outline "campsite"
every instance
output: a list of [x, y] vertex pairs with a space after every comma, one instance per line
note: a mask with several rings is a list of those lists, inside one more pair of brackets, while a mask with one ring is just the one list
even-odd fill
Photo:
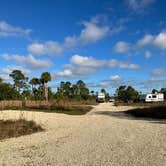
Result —
[[166, 1], [148, 0], [0, 0], [0, 7], [0, 131], [0, 166], [166, 166], [166, 40]]

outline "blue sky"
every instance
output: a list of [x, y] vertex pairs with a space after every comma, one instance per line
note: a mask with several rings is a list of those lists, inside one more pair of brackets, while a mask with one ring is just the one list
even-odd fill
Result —
[[166, 2], [163, 0], [88, 0], [63, 0], [59, 1], [49, 0], [15, 0], [11, 1], [7, 0], [2, 0], [0, 6], [0, 56], [1, 60], [0, 71], [0, 77], [6, 81], [10, 81], [9, 74], [13, 69], [19, 69], [23, 71], [25, 75], [31, 78], [40, 76], [41, 72], [48, 71], [51, 73], [53, 80], [49, 85], [55, 87], [62, 81], [69, 81], [74, 82], [80, 79], [84, 80], [90, 89], [97, 90], [105, 87], [109, 93], [113, 93], [116, 88], [121, 84], [132, 85], [140, 91], [147, 92], [154, 88], [159, 89], [166, 86], [166, 14], [165, 10]]

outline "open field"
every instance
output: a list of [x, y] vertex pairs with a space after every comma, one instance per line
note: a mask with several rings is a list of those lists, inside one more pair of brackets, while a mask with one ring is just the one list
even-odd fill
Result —
[[[150, 166], [166, 166], [166, 120], [139, 119], [125, 115], [123, 111], [134, 108], [131, 106], [113, 106], [112, 103], [103, 103], [93, 107], [94, 109], [85, 115], [79, 116], [74, 116], [62, 114], [38, 112], [30, 112], [24, 111], [23, 116], [28, 120], [33, 120], [42, 126], [46, 131], [29, 135], [7, 139], [0, 142], [0, 165], [14, 166], [23, 165], [31, 165], [47, 166], [45, 165], [72, 166], [89, 166], [93, 165], [100, 166], [102, 165], [107, 166]], [[0, 119], [17, 119], [20, 115], [20, 111], [2, 111], [0, 114]]]

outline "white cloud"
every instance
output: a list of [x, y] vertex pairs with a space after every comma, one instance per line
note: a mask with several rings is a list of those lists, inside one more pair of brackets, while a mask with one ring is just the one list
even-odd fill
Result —
[[157, 88], [158, 89], [166, 86], [166, 78], [164, 77], [153, 77], [149, 79], [142, 82], [140, 82], [140, 84], [142, 87], [140, 88], [143, 88], [147, 90], [147, 89], [151, 90], [153, 88]]
[[23, 37], [29, 37], [29, 35], [32, 30], [30, 29], [25, 29], [18, 27], [13, 26], [9, 24], [4, 21], [0, 21], [0, 37], [11, 37], [9, 36], [16, 37], [20, 36]]
[[94, 43], [100, 40], [109, 35], [112, 35], [117, 33], [123, 30], [124, 28], [122, 24], [124, 24], [125, 21], [120, 21], [122, 22], [118, 23], [110, 28], [108, 24], [105, 20], [106, 18], [105, 19], [106, 16], [102, 17], [94, 17], [89, 21], [85, 21], [81, 22], [81, 25], [85, 26], [83, 28], [78, 35], [70, 35], [65, 37], [64, 39], [64, 43], [60, 44], [58, 42], [54, 41], [48, 41], [43, 43], [41, 42], [36, 42], [29, 45], [28, 48], [27, 48], [30, 53], [37, 55], [44, 55], [48, 54], [57, 55], [61, 54], [63, 52], [68, 49], [76, 48], [84, 46], [88, 44]]
[[110, 76], [109, 79], [112, 81], [121, 81], [122, 79], [122, 77], [118, 75], [112, 75], [114, 76]]
[[109, 31], [109, 27], [107, 26], [102, 26], [98, 24], [98, 21], [94, 22], [94, 21], [87, 22], [89, 21], [85, 21], [81, 23], [84, 25], [84, 29], [81, 32], [79, 36], [74, 36], [76, 35], [71, 36], [67, 36], [65, 39], [65, 44], [64, 44], [67, 48], [78, 47], [81, 45], [85, 45], [91, 43], [93, 43], [97, 41], [102, 39], [103, 38], [107, 35]]
[[153, 75], [161, 75], [166, 73], [166, 70], [165, 69], [157, 68], [155, 69], [150, 73]]
[[[137, 41], [135, 44], [131, 44], [127, 42], [123, 41], [121, 41], [117, 42], [114, 48], [116, 52], [122, 53], [126, 53], [130, 51], [135, 51], [135, 55], [138, 51], [139, 52], [140, 49], [145, 48], [149, 49], [154, 47], [160, 50], [164, 50], [165, 52], [166, 48], [166, 32], [164, 31], [162, 32], [158, 33], [160, 34], [154, 35], [148, 34], [146, 35], [142, 38], [138, 40]], [[151, 52], [149, 51], [145, 51], [145, 58], [151, 58], [152, 56]]]
[[103, 38], [108, 33], [109, 29], [107, 26], [99, 26], [91, 22], [83, 22], [83, 24], [85, 27], [86, 28], [82, 30], [80, 35], [80, 39], [83, 43], [83, 44], [96, 42], [97, 41]]
[[31, 53], [38, 55], [47, 55], [45, 54], [52, 55], [58, 55], [62, 53], [63, 49], [63, 48], [58, 42], [52, 41], [48, 41], [44, 43], [33, 43], [28, 46], [28, 51]]
[[[55, 79], [64, 78], [75, 78], [84, 77], [88, 75], [96, 72], [101, 69], [111, 67], [109, 68], [116, 67], [123, 69], [129, 69], [134, 70], [139, 68], [140, 66], [135, 64], [122, 62], [115, 59], [107, 60], [101, 60], [93, 58], [94, 57], [83, 56], [76, 54], [77, 55], [73, 55], [70, 60], [70, 63], [63, 66], [65, 68], [61, 71], [58, 71], [54, 72], [53, 76]], [[118, 77], [117, 75], [113, 77], [111, 78], [113, 79], [121, 79], [119, 75]]]
[[138, 40], [137, 45], [137, 46], [141, 47], [149, 45], [153, 42], [154, 38], [155, 37], [149, 34], [147, 35], [145, 35], [142, 39]]
[[142, 39], [138, 40], [138, 41], [136, 45], [140, 47], [144, 47], [149, 45], [150, 46], [155, 46], [155, 47], [160, 49], [162, 50], [166, 50], [166, 32], [162, 32], [157, 35], [145, 35]]
[[101, 68], [106, 64], [106, 61], [102, 60], [98, 60], [92, 57], [83, 56], [76, 54], [77, 55], [73, 55], [70, 60], [70, 64], [68, 64], [64, 65], [64, 70], [56, 72], [54, 74], [55, 79], [60, 78], [72, 78], [85, 76], [90, 74], [94, 73]]
[[114, 48], [116, 52], [121, 53], [125, 53], [129, 51], [130, 49], [130, 44], [126, 42], [122, 41], [120, 41], [116, 43], [115, 48]]
[[152, 77], [152, 79], [151, 77], [149, 81], [161, 83], [164, 82], [166, 83], [165, 80], [166, 82], [166, 78], [164, 77]]
[[150, 51], [146, 51], [145, 54], [145, 58], [149, 59], [150, 57], [151, 59], [152, 55]]
[[72, 64], [79, 66], [90, 67], [94, 67], [95, 68], [103, 66], [106, 62], [103, 60], [97, 60], [91, 57], [76, 55], [78, 54], [74, 55], [73, 55], [70, 61]]
[[114, 67], [118, 67], [124, 69], [132, 69], [133, 70], [141, 68], [140, 67], [140, 66], [136, 64], [128, 63], [116, 60], [117, 59], [111, 59], [108, 63], [108, 65], [110, 68]]
[[6, 60], [12, 60], [19, 64], [19, 65], [23, 65], [29, 68], [34, 69], [40, 69], [47, 68], [51, 66], [51, 62], [47, 60], [42, 60], [34, 58], [32, 55], [25, 56], [17, 55], [18, 54], [11, 55], [7, 54], [3, 54], [2, 57]]
[[29, 77], [31, 75], [31, 71], [20, 66], [10, 66], [12, 65], [8, 66], [4, 68], [3, 67], [0, 71], [0, 79], [1, 77], [4, 81], [8, 81], [12, 79], [9, 77], [9, 73], [10, 75], [12, 71], [15, 70], [21, 70], [26, 77]]
[[166, 50], [166, 32], [162, 32], [156, 36], [153, 42], [154, 45], [159, 48], [163, 50]]
[[68, 69], [65, 69], [65, 70], [57, 72], [56, 75], [56, 77], [60, 78], [58, 77], [63, 78], [69, 78], [73, 77], [73, 73], [72, 70]]
[[146, 8], [150, 5], [156, 1], [154, 0], [127, 0], [127, 1], [129, 8], [136, 12], [140, 13], [144, 11], [145, 9]]

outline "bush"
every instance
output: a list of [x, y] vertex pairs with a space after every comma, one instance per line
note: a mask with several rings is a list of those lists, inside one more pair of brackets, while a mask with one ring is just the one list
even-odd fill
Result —
[[16, 137], [24, 135], [26, 135], [41, 131], [43, 131], [42, 127], [39, 125], [38, 125], [33, 121], [28, 121], [24, 119], [20, 119], [18, 120], [0, 120], [0, 140], [7, 138]]

